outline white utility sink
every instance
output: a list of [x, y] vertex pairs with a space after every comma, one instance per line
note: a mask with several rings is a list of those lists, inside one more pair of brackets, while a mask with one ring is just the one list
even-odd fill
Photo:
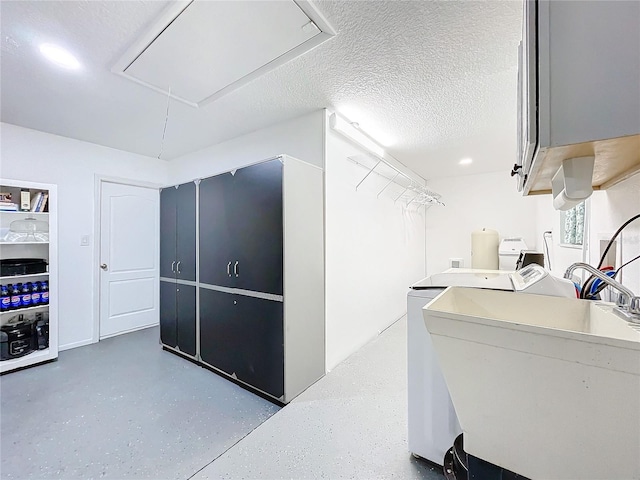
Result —
[[613, 312], [615, 305], [575, 299], [456, 287], [450, 287], [424, 308], [424, 321], [429, 332], [464, 434], [465, 449], [468, 453], [532, 479], [615, 480], [640, 479], [640, 325], [627, 322]]

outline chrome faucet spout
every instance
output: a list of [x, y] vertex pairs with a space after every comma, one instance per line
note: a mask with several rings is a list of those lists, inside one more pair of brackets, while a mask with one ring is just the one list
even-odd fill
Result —
[[640, 301], [639, 297], [636, 297], [632, 291], [604, 273], [588, 264], [581, 262], [572, 264], [568, 267], [564, 275], [564, 278], [571, 279], [573, 272], [578, 269], [582, 269], [587, 271], [601, 280], [619, 292], [619, 295], [617, 305], [631, 314], [636, 315], [640, 315]]

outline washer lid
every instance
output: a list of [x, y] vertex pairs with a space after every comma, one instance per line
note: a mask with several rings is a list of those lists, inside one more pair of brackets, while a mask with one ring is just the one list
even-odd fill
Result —
[[436, 287], [445, 288], [449, 286], [455, 286], [481, 288], [498, 290], [513, 291], [513, 285], [507, 273], [502, 271], [494, 270], [454, 269], [449, 269], [447, 271], [427, 277], [411, 286], [412, 289], [418, 290], [432, 288]]

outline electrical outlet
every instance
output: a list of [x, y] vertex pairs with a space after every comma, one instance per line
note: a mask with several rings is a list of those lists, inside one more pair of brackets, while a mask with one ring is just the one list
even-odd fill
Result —
[[449, 261], [449, 267], [452, 268], [463, 268], [464, 266], [464, 262], [463, 258], [450, 258]]
[[[608, 252], [602, 264], [603, 267], [606, 266], [616, 267], [617, 251], [617, 242], [613, 240], [611, 247]], [[600, 252], [599, 257], [602, 258], [602, 256], [609, 243], [609, 240], [600, 240]]]

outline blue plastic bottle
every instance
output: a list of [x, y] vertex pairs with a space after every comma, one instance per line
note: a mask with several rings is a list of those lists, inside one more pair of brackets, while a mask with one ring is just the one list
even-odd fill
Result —
[[0, 311], [7, 311], [10, 309], [11, 303], [11, 299], [8, 286], [3, 284], [0, 288]]
[[21, 296], [21, 307], [23, 308], [27, 308], [31, 306], [31, 284], [32, 283], [28, 282], [22, 285]]
[[41, 295], [40, 300], [41, 304], [48, 304], [49, 302], [49, 293], [48, 282], [44, 280], [41, 284]]
[[31, 288], [31, 304], [34, 306], [40, 305], [41, 301], [40, 282], [37, 282], [37, 281], [32, 283]]
[[14, 284], [10, 290], [11, 300], [11, 309], [13, 310], [21, 308], [21, 298], [22, 284], [20, 283], [18, 284]]

